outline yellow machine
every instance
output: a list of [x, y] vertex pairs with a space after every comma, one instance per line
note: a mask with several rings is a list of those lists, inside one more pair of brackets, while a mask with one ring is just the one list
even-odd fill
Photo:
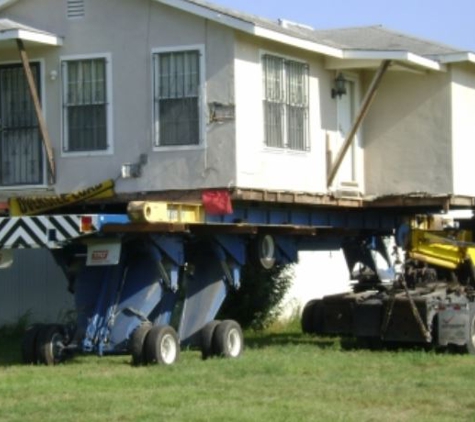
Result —
[[444, 216], [432, 216], [419, 216], [401, 226], [396, 234], [398, 250], [403, 250], [405, 257], [394, 261], [394, 280], [387, 282], [379, 279], [376, 263], [369, 260], [378, 253], [387, 257], [391, 255], [391, 251], [382, 251], [381, 246], [385, 242], [356, 239], [346, 247], [345, 255], [350, 269], [356, 261], [363, 263], [361, 275], [357, 277], [353, 292], [334, 295], [311, 301], [307, 304], [302, 315], [302, 328], [308, 333], [349, 335], [368, 340], [370, 344], [381, 343], [431, 344], [443, 347], [451, 345], [475, 355], [475, 273], [474, 268], [475, 248], [470, 231], [459, 229], [455, 223]]

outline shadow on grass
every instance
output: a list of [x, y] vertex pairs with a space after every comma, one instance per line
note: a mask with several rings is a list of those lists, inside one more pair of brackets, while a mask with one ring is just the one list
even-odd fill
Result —
[[296, 332], [283, 332], [281, 333], [251, 333], [247, 335], [245, 339], [246, 343], [246, 348], [256, 349], [275, 346], [294, 345], [312, 345], [322, 349], [333, 348], [337, 347], [340, 340], [338, 337], [332, 338], [324, 337], [314, 337]]
[[[282, 332], [247, 332], [245, 336], [246, 348], [253, 349], [257, 349], [290, 345], [304, 345], [313, 346], [320, 349], [338, 349], [346, 351], [363, 350], [390, 351], [431, 351], [437, 353], [461, 353], [458, 349], [454, 350], [446, 348], [442, 349], [419, 344], [388, 343], [384, 344], [376, 341], [368, 341], [368, 339], [359, 339], [350, 337], [328, 336], [323, 337], [304, 334], [297, 331]], [[3, 367], [22, 365], [21, 347], [23, 331], [16, 329], [8, 329], [0, 328], [0, 368]]]
[[21, 347], [22, 335], [17, 333], [13, 334], [4, 333], [0, 331], [0, 367], [12, 366], [13, 365], [18, 365], [22, 363], [21, 352]]

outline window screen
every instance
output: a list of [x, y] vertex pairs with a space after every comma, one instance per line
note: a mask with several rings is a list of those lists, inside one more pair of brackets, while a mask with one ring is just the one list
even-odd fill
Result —
[[156, 135], [155, 146], [167, 146], [196, 145], [200, 143], [200, 51], [194, 51], [167, 52], [154, 54], [154, 112]]
[[287, 148], [295, 150], [308, 150], [308, 65], [304, 63], [293, 61], [270, 55], [264, 55], [263, 60], [264, 108], [265, 143], [268, 147]]
[[98, 58], [63, 62], [64, 94], [63, 120], [65, 132], [65, 149], [70, 152], [93, 151], [107, 150], [107, 119], [106, 62], [105, 58]]

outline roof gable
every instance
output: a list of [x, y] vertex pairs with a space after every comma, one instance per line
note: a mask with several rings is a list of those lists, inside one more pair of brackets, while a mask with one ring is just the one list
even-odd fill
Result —
[[5, 8], [15, 3], [20, 0], [0, 0], [0, 10]]

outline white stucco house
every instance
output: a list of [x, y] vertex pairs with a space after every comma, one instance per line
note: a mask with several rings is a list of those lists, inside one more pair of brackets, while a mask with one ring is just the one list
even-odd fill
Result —
[[[304, 192], [317, 195], [348, 195], [361, 198], [414, 194], [475, 196], [475, 167], [471, 165], [475, 144], [469, 141], [475, 137], [475, 54], [376, 26], [327, 30], [315, 29], [284, 20], [275, 22], [198, 0], [0, 0], [0, 202], [17, 195], [63, 193], [114, 178], [116, 194], [125, 202], [139, 193], [143, 197], [169, 191], [187, 191], [223, 187], [248, 191]], [[38, 99], [36, 105], [24, 70], [30, 69]], [[134, 177], [122, 177], [127, 164], [138, 169]]]
[[[465, 161], [474, 147], [466, 140], [475, 134], [475, 124], [469, 111], [475, 102], [475, 54], [374, 26], [333, 30], [317, 30], [283, 20], [275, 22], [194, 0], [1, 0], [0, 5], [1, 156], [0, 189], [4, 197], [20, 192], [43, 191], [67, 192], [110, 178], [119, 178], [123, 164], [136, 162], [141, 168], [140, 177], [116, 182], [116, 192], [126, 193], [221, 187], [325, 193], [349, 187], [363, 195], [382, 195], [415, 191], [472, 195], [475, 188], [469, 183], [472, 170]], [[389, 61], [374, 99], [331, 183], [328, 177], [337, 154], [372, 83], [376, 71], [385, 61]], [[50, 144], [45, 153], [18, 53], [17, 39], [22, 41], [35, 79]], [[336, 80], [345, 79], [344, 91], [336, 93]], [[55, 179], [48, 178], [48, 165], [54, 163]]]

